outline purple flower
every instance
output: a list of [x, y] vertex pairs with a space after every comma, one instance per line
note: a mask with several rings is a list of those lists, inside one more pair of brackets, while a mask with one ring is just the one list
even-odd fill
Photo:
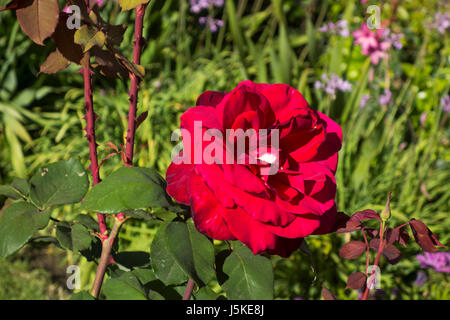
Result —
[[324, 87], [323, 83], [317, 80], [316, 82], [315, 80], [314, 86], [316, 89], [320, 89]]
[[389, 104], [391, 101], [392, 94], [390, 90], [386, 89], [384, 89], [384, 94], [381, 95], [379, 99], [379, 103], [383, 105]]
[[444, 34], [450, 27], [450, 14], [447, 13], [437, 12], [434, 17], [434, 21], [431, 26], [438, 30], [440, 32], [438, 33]]
[[328, 32], [331, 34], [337, 34], [344, 37], [348, 37], [349, 36], [348, 23], [346, 20], [339, 20], [339, 21], [335, 23], [331, 22], [325, 24], [321, 27], [318, 30], [323, 33]]
[[191, 12], [198, 13], [203, 9], [206, 9], [212, 6], [221, 7], [223, 6], [224, 2], [224, 0], [190, 0], [191, 10]]
[[384, 28], [382, 36], [384, 40], [390, 43], [393, 47], [397, 49], [401, 49], [403, 46], [401, 42], [399, 41], [405, 36], [401, 33], [391, 33], [389, 28], [385, 29]]
[[335, 74], [330, 74], [330, 76], [326, 75], [327, 74], [322, 74], [321, 79], [323, 81], [316, 81], [313, 86], [317, 89], [324, 89], [326, 93], [331, 94], [329, 95], [335, 96], [336, 92], [336, 90], [343, 92], [351, 91], [352, 85], [347, 81], [341, 78], [340, 78]]
[[442, 106], [444, 112], [450, 112], [450, 95], [447, 94], [447, 95], [442, 98], [441, 98], [440, 102]]
[[428, 279], [428, 278], [424, 272], [420, 271], [419, 271], [417, 275], [415, 282], [414, 280], [414, 285], [418, 287], [419, 287], [423, 286]]
[[370, 98], [370, 94], [365, 94], [361, 96], [361, 98], [359, 106], [360, 108], [364, 108], [367, 102]]
[[420, 116], [420, 125], [423, 127], [424, 126], [428, 115], [427, 112], [423, 112]]
[[450, 252], [434, 252], [436, 253], [425, 252], [424, 255], [417, 255], [416, 257], [421, 264], [421, 268], [425, 268], [429, 267], [433, 268], [436, 272], [449, 273], [450, 273]]
[[218, 19], [214, 19], [212, 16], [209, 16], [205, 17], [200, 17], [199, 19], [199, 23], [201, 24], [205, 24], [209, 27], [211, 32], [216, 32], [218, 29], [219, 28], [223, 26], [223, 21]]

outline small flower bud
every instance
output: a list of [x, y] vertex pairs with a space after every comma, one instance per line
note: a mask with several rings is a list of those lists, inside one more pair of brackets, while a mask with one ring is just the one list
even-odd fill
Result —
[[381, 213], [380, 218], [381, 216], [382, 221], [385, 222], [389, 219], [391, 215], [390, 204], [391, 197], [391, 193], [389, 193], [387, 202], [385, 207]]

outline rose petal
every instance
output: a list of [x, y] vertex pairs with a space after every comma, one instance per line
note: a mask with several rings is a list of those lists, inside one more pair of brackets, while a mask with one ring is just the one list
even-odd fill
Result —
[[222, 217], [221, 212], [226, 209], [222, 207], [212, 193], [198, 175], [193, 175], [189, 181], [189, 190], [191, 194], [191, 200], [192, 216], [196, 227], [198, 231], [207, 235], [212, 238], [220, 240], [235, 240], [236, 238], [230, 231], [227, 225]]
[[309, 106], [305, 98], [295, 89], [285, 84], [271, 84], [273, 85], [260, 84], [259, 87], [262, 94], [266, 97], [269, 102], [272, 109], [276, 117], [279, 122], [283, 122], [292, 118], [293, 116], [293, 112], [295, 109], [306, 108]]
[[196, 102], [196, 106], [205, 106], [216, 107], [224, 97], [226, 94], [226, 92], [206, 91], [199, 96]]
[[187, 188], [188, 183], [194, 174], [194, 168], [192, 164], [179, 164], [171, 163], [166, 172], [167, 189], [167, 193], [172, 197], [178, 202], [184, 204], [189, 205], [190, 201], [190, 193]]
[[255, 220], [238, 207], [235, 209], [228, 209], [221, 211], [221, 214], [232, 233], [242, 242], [248, 246], [252, 250], [254, 254], [258, 254], [263, 253], [269, 250], [274, 250], [277, 246], [277, 236], [267, 230], [264, 224]]
[[293, 239], [306, 237], [312, 234], [320, 225], [320, 221], [318, 217], [313, 215], [304, 215], [300, 216], [296, 216], [294, 220], [290, 224], [286, 226], [274, 225], [270, 225], [266, 224], [265, 227], [267, 230], [281, 237]]

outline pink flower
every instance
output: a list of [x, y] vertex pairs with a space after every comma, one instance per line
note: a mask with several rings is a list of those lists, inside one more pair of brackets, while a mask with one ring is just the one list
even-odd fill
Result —
[[384, 33], [383, 29], [378, 29], [375, 31], [370, 30], [365, 23], [364, 23], [360, 29], [353, 32], [353, 36], [355, 39], [355, 44], [359, 44], [362, 49], [362, 54], [370, 57], [372, 64], [377, 65], [380, 60], [388, 57], [387, 51], [391, 48], [391, 42], [383, 38]]

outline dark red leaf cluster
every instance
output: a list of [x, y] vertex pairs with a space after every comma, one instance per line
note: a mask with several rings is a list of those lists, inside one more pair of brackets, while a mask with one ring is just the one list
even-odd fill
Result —
[[421, 220], [411, 219], [409, 223], [415, 240], [424, 251], [429, 252], [433, 252], [438, 251], [438, 247], [446, 247], [440, 243], [435, 234], [431, 232], [431, 231]]
[[324, 299], [325, 300], [338, 300], [337, 298], [330, 290], [323, 286], [322, 289], [322, 296]]
[[359, 257], [366, 249], [366, 245], [364, 242], [358, 241], [351, 241], [347, 243], [340, 249], [339, 254], [342, 258], [347, 259], [355, 259]]
[[355, 272], [348, 277], [347, 282], [347, 287], [351, 289], [357, 290], [362, 288], [365, 286], [367, 279], [366, 275], [361, 272]]

